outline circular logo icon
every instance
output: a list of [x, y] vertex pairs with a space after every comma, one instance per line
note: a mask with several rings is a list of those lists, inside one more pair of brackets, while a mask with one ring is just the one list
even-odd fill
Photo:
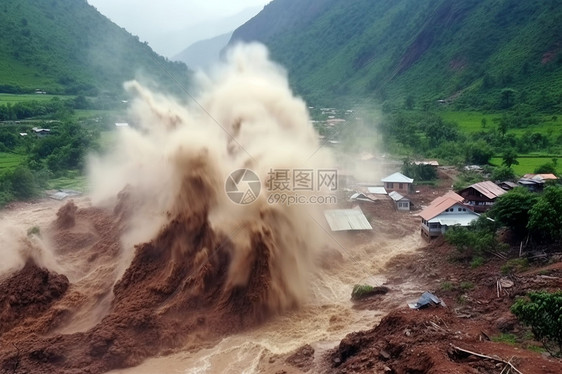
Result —
[[249, 169], [239, 169], [232, 172], [227, 178], [225, 184], [225, 190], [230, 200], [237, 204], [245, 205], [254, 202], [259, 195], [261, 188], [261, 183], [257, 174]]

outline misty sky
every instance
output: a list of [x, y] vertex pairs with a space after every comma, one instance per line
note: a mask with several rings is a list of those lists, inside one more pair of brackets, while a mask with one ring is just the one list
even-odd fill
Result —
[[[272, 0], [135, 0], [88, 0], [89, 4], [95, 7], [101, 13], [117, 24], [133, 34], [139, 36], [141, 41], [147, 41], [156, 52], [170, 55], [173, 51], [172, 47], [166, 46], [166, 39], [173, 37], [173, 32], [180, 32], [194, 26], [219, 20], [231, 16], [248, 8], [255, 7], [262, 7]], [[217, 35], [209, 35], [205, 38]]]

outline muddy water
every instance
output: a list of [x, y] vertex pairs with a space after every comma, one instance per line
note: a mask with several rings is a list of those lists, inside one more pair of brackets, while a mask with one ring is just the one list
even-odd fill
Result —
[[[214, 346], [180, 351], [167, 356], [148, 359], [142, 365], [129, 369], [112, 371], [111, 374], [200, 373], [254, 373], [263, 372], [263, 363], [269, 357], [288, 353], [305, 344], [310, 344], [315, 350], [316, 357], [336, 345], [348, 333], [373, 327], [385, 314], [385, 310], [361, 310], [353, 308], [350, 296], [353, 285], [359, 283], [367, 283], [375, 286], [384, 284], [386, 280], [381, 273], [387, 261], [398, 254], [410, 252], [421, 246], [422, 242], [420, 237], [417, 233], [398, 239], [386, 239], [380, 236], [368, 244], [352, 246], [343, 246], [338, 249], [343, 256], [335, 266], [319, 271], [310, 285], [310, 300], [298, 309], [275, 317], [257, 328], [225, 338]], [[410, 300], [422, 291], [415, 286], [406, 284], [392, 291], [397, 299]]]
[[[262, 325], [242, 333], [227, 337], [213, 346], [201, 347], [189, 347], [168, 355], [149, 359], [138, 367], [110, 372], [114, 374], [145, 373], [255, 373], [263, 371], [263, 363], [273, 355], [288, 353], [305, 344], [311, 344], [317, 357], [334, 346], [348, 333], [373, 327], [384, 314], [385, 310], [361, 310], [353, 308], [350, 296], [353, 285], [359, 283], [367, 283], [375, 286], [384, 284], [386, 280], [382, 274], [386, 262], [396, 255], [411, 252], [422, 245], [421, 237], [415, 232], [400, 238], [390, 238], [379, 232], [375, 233], [372, 239], [359, 244], [345, 238], [338, 237], [310, 284], [308, 300], [299, 308], [274, 317]], [[51, 223], [57, 211], [65, 202], [45, 200], [35, 204], [20, 204], [11, 209], [0, 211], [0, 228], [19, 227], [21, 231], [37, 225], [43, 230]], [[421, 291], [413, 285], [400, 285], [399, 290], [391, 286], [393, 297], [400, 299], [412, 299]], [[79, 330], [84, 331], [94, 323], [83, 316], [81, 320], [84, 326], [66, 326], [71, 330], [58, 333], [67, 333]], [[90, 205], [87, 198], [77, 199], [77, 205], [82, 207]], [[79, 287], [89, 283], [75, 279], [74, 286]], [[4, 233], [0, 240], [7, 240], [10, 236]]]

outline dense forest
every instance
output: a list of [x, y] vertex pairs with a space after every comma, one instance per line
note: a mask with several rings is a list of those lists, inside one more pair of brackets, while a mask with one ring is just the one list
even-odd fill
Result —
[[501, 110], [520, 104], [528, 105], [537, 110], [554, 112], [562, 110], [562, 1], [476, 0], [359, 0], [351, 2], [340, 0], [274, 0], [261, 13], [235, 31], [230, 44], [242, 41], [260, 41], [268, 46], [274, 59], [286, 67], [295, 90], [314, 104], [351, 103], [375, 101], [402, 105], [407, 99], [410, 107], [431, 108], [439, 103], [451, 105], [456, 109]]

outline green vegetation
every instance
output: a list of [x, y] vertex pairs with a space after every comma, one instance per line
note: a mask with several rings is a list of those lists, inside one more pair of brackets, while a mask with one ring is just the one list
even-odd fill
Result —
[[459, 258], [469, 260], [472, 267], [481, 262], [485, 257], [505, 251], [509, 248], [506, 244], [499, 242], [496, 236], [496, 227], [495, 223], [487, 219], [486, 215], [482, 215], [479, 219], [471, 223], [470, 227], [453, 226], [448, 229], [445, 234], [445, 240], [457, 248]]
[[357, 284], [353, 286], [352, 295], [352, 299], [361, 299], [371, 294], [373, 290], [373, 286], [367, 285], [361, 285]]
[[520, 298], [512, 305], [511, 310], [523, 323], [531, 327], [533, 333], [536, 338], [543, 342], [543, 346], [553, 355], [558, 356], [562, 355], [562, 291], [552, 293], [544, 292], [531, 292], [524, 298]]
[[494, 336], [491, 337], [491, 340], [495, 342], [499, 342], [511, 345], [516, 345], [517, 343], [517, 337], [513, 334], [505, 333], [501, 333], [501, 334]]
[[430, 181], [437, 179], [437, 174], [436, 167], [430, 165], [422, 164], [416, 164], [409, 160], [410, 159], [405, 159], [402, 167], [401, 172], [414, 180], [423, 182]]
[[375, 287], [368, 285], [361, 285], [357, 284], [353, 286], [352, 295], [352, 300], [358, 300], [378, 294], [384, 294], [388, 292], [388, 288], [383, 286], [379, 287]]
[[503, 275], [507, 275], [520, 272], [527, 270], [529, 266], [529, 261], [525, 258], [515, 258], [517, 259], [512, 259], [508, 260], [505, 264], [501, 266], [500, 270]]
[[549, 244], [562, 242], [562, 187], [554, 185], [546, 187], [543, 193], [539, 195], [530, 192], [523, 188], [517, 188], [499, 197], [489, 213], [490, 217], [494, 218], [498, 223], [510, 229], [516, 238], [521, 240], [529, 235], [535, 242]]
[[[186, 66], [182, 63], [172, 62], [154, 53], [146, 43], [141, 43], [137, 37], [130, 34], [104, 17], [84, 0], [52, 0], [47, 2], [35, 0], [3, 0], [0, 10], [0, 92], [16, 94], [40, 92], [50, 94], [62, 94], [91, 96], [122, 95], [122, 83], [141, 75], [159, 84], [169, 91], [180, 92], [187, 82], [188, 74]], [[4, 98], [0, 97], [0, 106]], [[43, 99], [35, 98], [38, 102]]]
[[[540, 1], [446, 0], [397, 0], [340, 2], [335, 0], [314, 0], [303, 2], [281, 0], [268, 5], [261, 13], [234, 32], [231, 43], [241, 40], [259, 40], [270, 47], [273, 58], [288, 68], [292, 86], [313, 105], [328, 105], [345, 100], [355, 103], [364, 101], [386, 103], [388, 107], [410, 109], [484, 110], [488, 111], [513, 110], [524, 104], [536, 112], [560, 113], [561, 109], [562, 65], [561, 51], [556, 46], [562, 33], [562, 9], [557, 3]], [[481, 126], [481, 117], [473, 121], [472, 128], [477, 132]]]

